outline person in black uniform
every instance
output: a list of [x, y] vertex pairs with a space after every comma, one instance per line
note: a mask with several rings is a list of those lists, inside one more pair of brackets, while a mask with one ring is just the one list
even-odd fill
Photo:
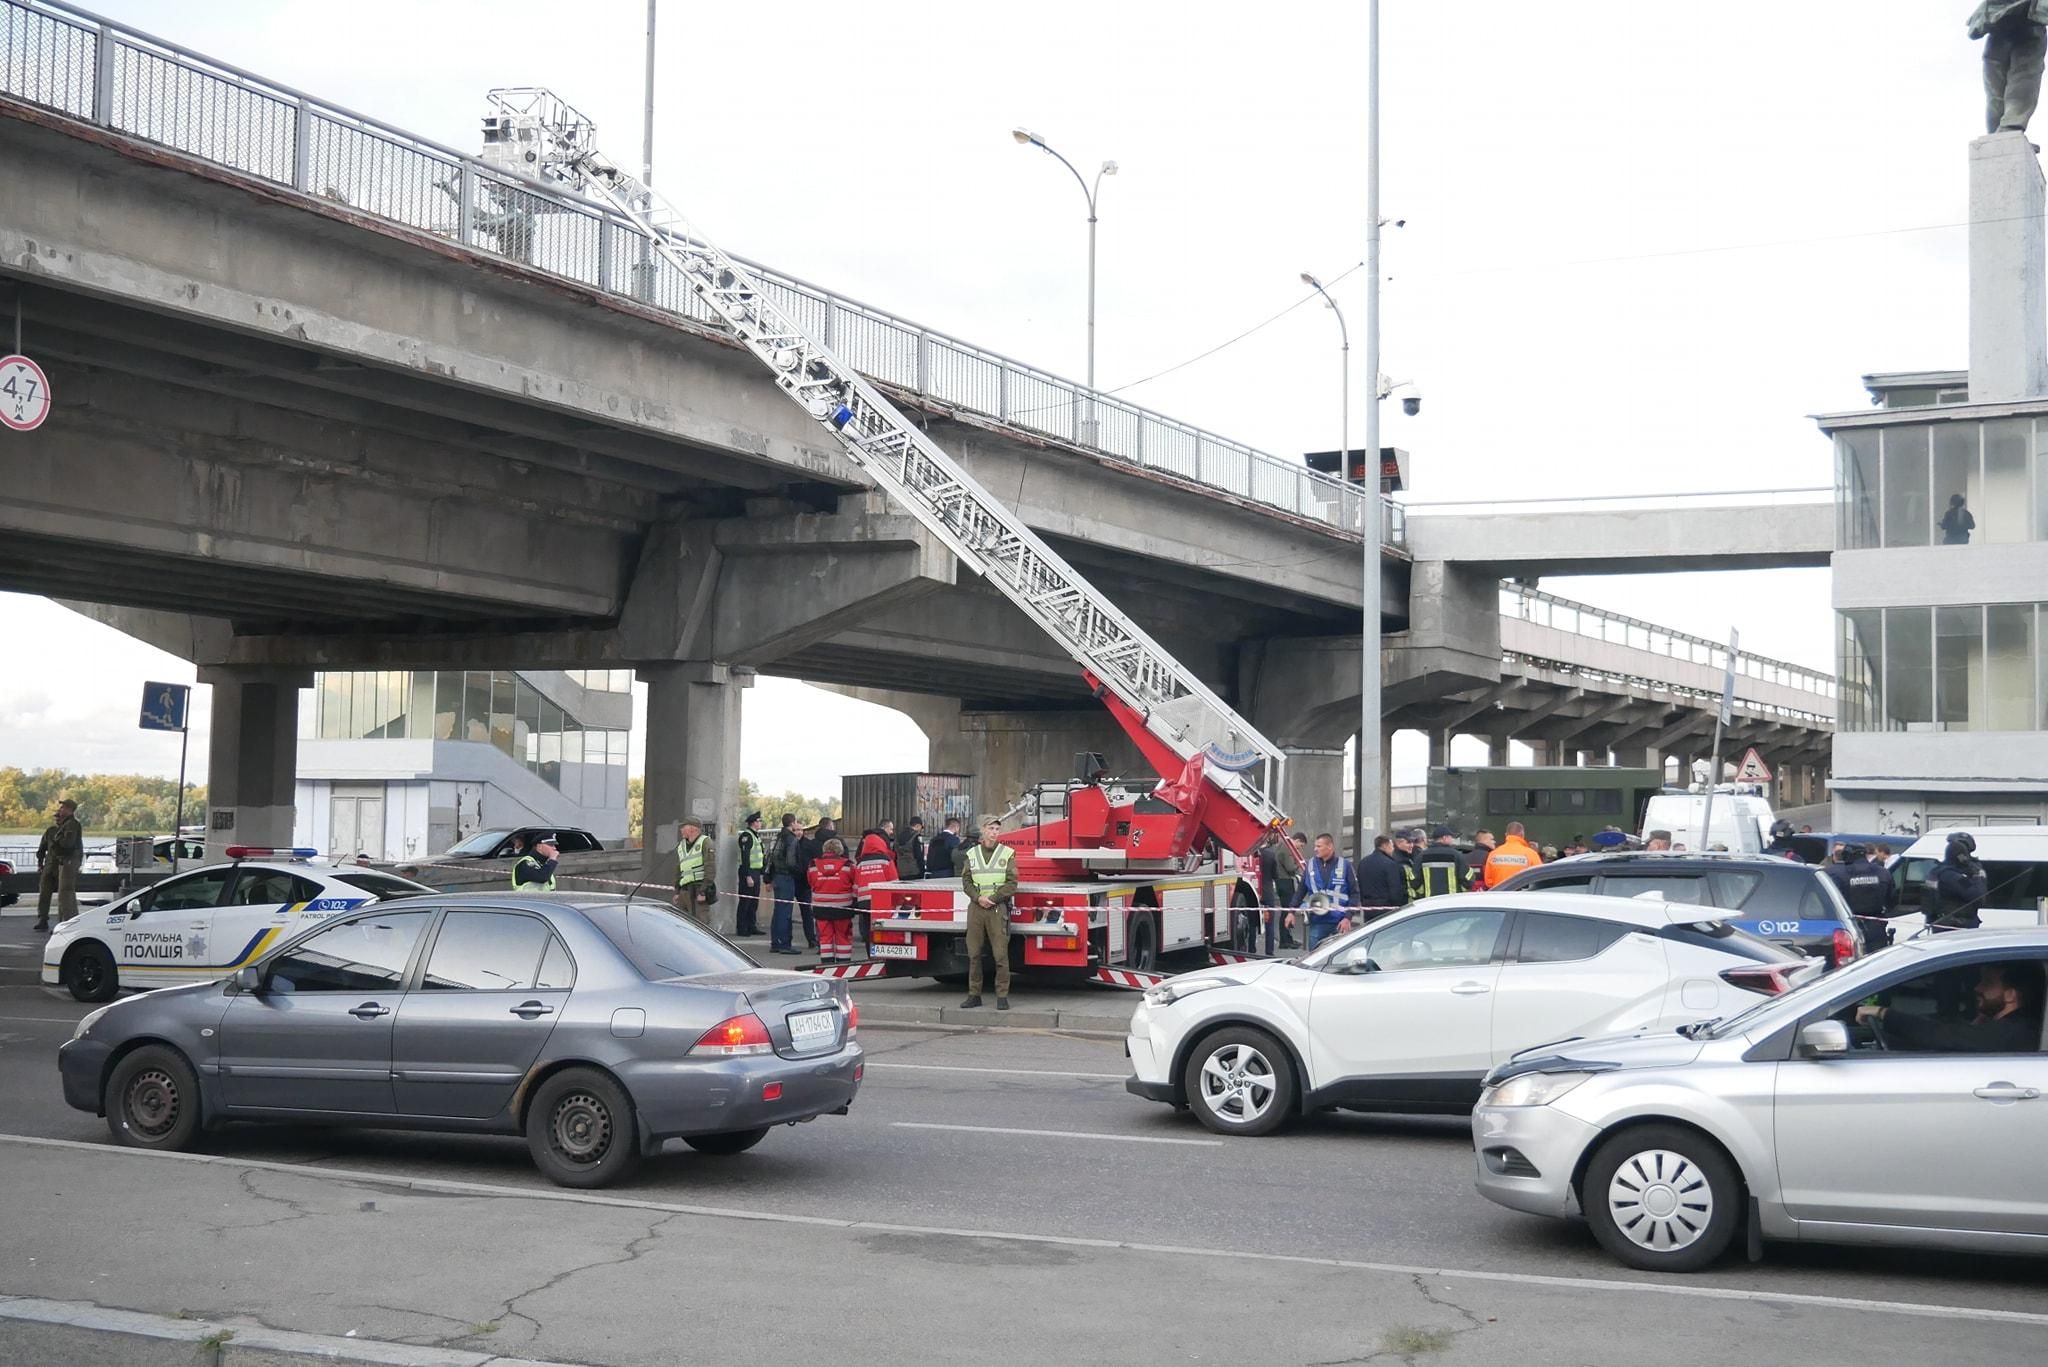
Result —
[[1943, 859], [1930, 874], [1929, 883], [1934, 895], [1934, 914], [1927, 919], [1938, 929], [1974, 928], [1980, 925], [1979, 909], [1988, 894], [1988, 878], [1981, 863], [1975, 858], [1975, 839], [1966, 832], [1958, 831], [1949, 835]]
[[1418, 896], [1428, 897], [1471, 891], [1478, 882], [1478, 872], [1456, 847], [1454, 831], [1446, 827], [1438, 827], [1434, 833], [1435, 839], [1419, 856]]
[[1891, 943], [1891, 932], [1885, 918], [1890, 882], [1888, 873], [1871, 861], [1865, 847], [1851, 843], [1839, 847], [1836, 861], [1825, 865], [1823, 872], [1842, 894], [1858, 924], [1868, 951], [1879, 949]]

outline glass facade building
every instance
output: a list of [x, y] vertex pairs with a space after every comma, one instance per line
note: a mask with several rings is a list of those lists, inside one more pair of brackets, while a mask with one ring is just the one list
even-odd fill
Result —
[[[2022, 416], [1853, 428], [1836, 433], [1837, 547], [1844, 550], [1959, 544], [1982, 545], [2048, 541], [2048, 476], [2042, 475], [2043, 453], [2048, 451], [2048, 419]], [[1974, 525], [1967, 528], [1945, 520], [1957, 494]]]
[[[624, 805], [629, 733], [623, 729], [591, 729], [514, 670], [490, 671], [366, 671], [321, 673], [316, 680], [314, 736], [324, 740], [402, 739], [487, 743], [523, 766], [577, 805], [594, 809]], [[630, 694], [631, 671], [567, 671], [565, 677], [591, 693]]]

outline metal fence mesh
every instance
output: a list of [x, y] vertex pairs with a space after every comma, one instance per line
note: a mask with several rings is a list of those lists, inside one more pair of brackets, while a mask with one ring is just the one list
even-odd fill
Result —
[[14, 97], [81, 118], [91, 118], [94, 101], [94, 68], [99, 37], [92, 29], [44, 12], [10, 4], [0, 7], [0, 87]]

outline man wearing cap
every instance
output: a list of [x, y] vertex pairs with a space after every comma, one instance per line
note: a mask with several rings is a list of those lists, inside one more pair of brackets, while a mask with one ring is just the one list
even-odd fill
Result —
[[673, 901], [675, 906], [691, 919], [708, 928], [716, 894], [712, 876], [715, 865], [713, 841], [704, 834], [700, 824], [693, 819], [684, 821], [679, 825], [677, 888]]
[[1469, 891], [1475, 886], [1478, 878], [1477, 871], [1456, 847], [1454, 831], [1447, 827], [1438, 827], [1434, 833], [1434, 842], [1423, 851], [1419, 860], [1419, 896], [1430, 897]]
[[552, 892], [556, 890], [556, 871], [558, 864], [558, 847], [552, 838], [544, 837], [535, 841], [531, 850], [521, 855], [514, 863], [510, 880], [514, 889], [541, 892]]
[[994, 961], [994, 985], [997, 1011], [1008, 1011], [1012, 969], [1008, 953], [1009, 917], [1019, 882], [1014, 849], [1000, 842], [1001, 821], [991, 818], [983, 821], [981, 842], [970, 849], [961, 869], [968, 902], [965, 946], [969, 964], [967, 994], [960, 1005], [965, 1009], [980, 1008], [983, 972], [981, 956], [985, 945]]
[[58, 898], [60, 924], [77, 916], [77, 881], [83, 858], [82, 826], [76, 817], [76, 802], [66, 797], [58, 803], [53, 820], [39, 843], [36, 856], [39, 870], [38, 917], [34, 930], [48, 932], [50, 905], [53, 894]]
[[745, 817], [743, 828], [736, 838], [738, 873], [735, 938], [750, 938], [759, 936], [757, 918], [760, 898], [766, 876], [768, 849], [761, 831], [763, 817], [761, 812], [755, 810]]

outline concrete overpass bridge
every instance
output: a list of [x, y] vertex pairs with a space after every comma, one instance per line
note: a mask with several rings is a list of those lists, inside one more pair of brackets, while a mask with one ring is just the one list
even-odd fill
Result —
[[[990, 789], [1063, 771], [1073, 749], [1120, 750], [1068, 663], [1002, 600], [969, 581], [914, 521], [889, 509], [731, 341], [690, 310], [676, 281], [638, 259], [628, 226], [429, 141], [61, 6], [0, 0], [1, 308], [21, 316], [25, 349], [46, 363], [59, 407], [41, 431], [6, 439], [15, 478], [0, 511], [0, 587], [93, 602], [96, 613], [199, 664], [215, 691], [213, 794], [235, 837], [267, 844], [288, 834], [296, 688], [317, 668], [628, 665], [650, 684], [648, 818], [659, 825], [710, 802], [723, 818], [737, 774], [737, 690], [757, 670], [861, 689], [918, 689], [909, 705], [933, 736], [935, 765], [973, 769]], [[1356, 725], [1358, 530], [1365, 505], [1356, 488], [767, 270], [772, 288], [1150, 631], [1297, 756], [1292, 799], [1306, 821], [1335, 825], [1337, 752]], [[1399, 508], [1385, 506], [1389, 706], [1399, 718], [1453, 727], [1444, 700], [1545, 726], [1557, 742], [1607, 735], [1612, 719], [1555, 734], [1627, 680], [1642, 680], [1630, 719], [1648, 744], [1656, 702], [1698, 696], [1675, 656], [1608, 659], [1583, 632], [1561, 632], [1525, 657], [1516, 614], [1501, 615], [1497, 565], [1456, 555], [1413, 556]]]

